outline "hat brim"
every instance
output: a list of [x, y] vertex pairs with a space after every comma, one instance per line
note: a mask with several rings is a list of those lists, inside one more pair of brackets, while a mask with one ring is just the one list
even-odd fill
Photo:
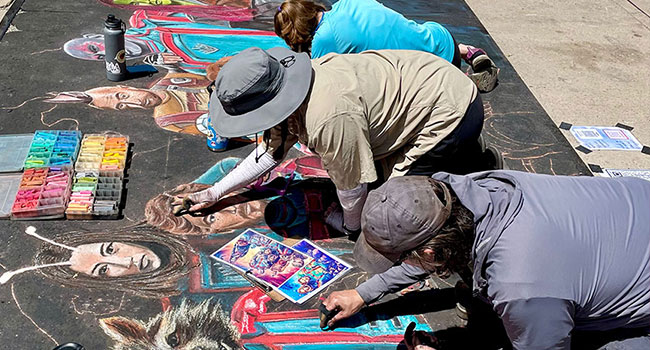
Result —
[[275, 47], [265, 51], [279, 61], [290, 56], [294, 56], [295, 60], [293, 64], [285, 68], [282, 87], [275, 97], [258, 108], [247, 113], [236, 115], [231, 115], [226, 112], [218, 98], [215, 90], [210, 97], [209, 115], [216, 133], [220, 136], [227, 137], [239, 137], [249, 135], [272, 128], [287, 118], [301, 105], [308, 93], [311, 84], [312, 74], [311, 60], [306, 53], [297, 53], [283, 47]]
[[389, 254], [382, 254], [369, 245], [365, 237], [364, 231], [362, 232], [356, 242], [354, 249], [354, 255], [355, 261], [360, 268], [370, 273], [375, 274], [383, 272], [389, 269], [398, 261], [401, 254], [399, 253], [393, 255]]

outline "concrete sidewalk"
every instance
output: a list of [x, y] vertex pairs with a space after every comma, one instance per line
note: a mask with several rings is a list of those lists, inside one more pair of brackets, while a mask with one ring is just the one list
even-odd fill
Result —
[[[491, 1], [467, 0], [468, 4], [529, 88], [556, 124], [563, 122], [580, 125], [612, 126], [619, 122], [634, 127], [633, 134], [645, 145], [650, 144], [650, 110], [647, 105], [650, 95], [650, 59], [647, 53], [650, 44], [650, 0], [617, 0], [595, 1], [583, 0], [562, 2], [547, 0], [525, 0], [521, 1], [495, 0]], [[650, 168], [650, 156], [638, 152], [599, 151], [586, 154], [577, 152], [585, 162], [596, 164], [609, 168]], [[562, 132], [573, 146], [579, 145], [568, 131]]]

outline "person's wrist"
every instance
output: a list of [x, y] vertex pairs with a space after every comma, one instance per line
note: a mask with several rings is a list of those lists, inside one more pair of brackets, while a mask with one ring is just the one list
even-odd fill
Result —
[[360, 227], [356, 229], [351, 229], [347, 227], [345, 223], [344, 222], [342, 226], [343, 228], [344, 234], [346, 234], [350, 239], [355, 240], [358, 238], [362, 230], [361, 231], [361, 227]]

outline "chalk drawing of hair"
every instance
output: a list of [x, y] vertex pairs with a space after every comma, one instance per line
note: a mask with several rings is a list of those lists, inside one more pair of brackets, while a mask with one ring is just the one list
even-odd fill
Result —
[[[78, 231], [63, 233], [49, 239], [31, 234], [33, 236], [46, 242], [42, 245], [34, 258], [34, 266], [26, 267], [17, 270], [5, 272], [3, 276], [9, 274], [7, 280], [17, 274], [38, 269], [41, 274], [64, 286], [75, 287], [82, 287], [92, 289], [120, 291], [147, 298], [161, 298], [179, 294], [179, 281], [189, 273], [198, 264], [191, 258], [197, 254], [189, 244], [170, 235], [147, 226], [142, 225], [109, 232], [84, 232]], [[82, 245], [97, 244], [106, 242], [130, 243], [150, 249], [161, 261], [160, 267], [154, 270], [135, 274], [110, 277], [91, 275], [74, 271], [70, 268], [72, 252]]]
[[95, 108], [92, 104], [93, 98], [85, 92], [75, 91], [64, 92], [56, 93], [52, 92], [48, 93], [49, 96], [43, 100], [44, 102], [61, 104], [62, 103], [82, 103], [87, 104]]

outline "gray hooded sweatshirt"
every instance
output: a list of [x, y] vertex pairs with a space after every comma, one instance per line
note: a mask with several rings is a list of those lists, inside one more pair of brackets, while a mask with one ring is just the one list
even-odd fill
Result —
[[[509, 171], [490, 171], [462, 176], [439, 172], [432, 177], [450, 185], [460, 200], [474, 215], [476, 235], [472, 253], [474, 270], [473, 279], [474, 295], [487, 298], [501, 318], [515, 349], [570, 349], [571, 330], [608, 330], [622, 328], [650, 327], [650, 182], [633, 178], [607, 178], [552, 176]], [[388, 293], [397, 291], [427, 276], [427, 272], [416, 266], [401, 264], [371, 278], [356, 288], [365, 302], [370, 303]]]

